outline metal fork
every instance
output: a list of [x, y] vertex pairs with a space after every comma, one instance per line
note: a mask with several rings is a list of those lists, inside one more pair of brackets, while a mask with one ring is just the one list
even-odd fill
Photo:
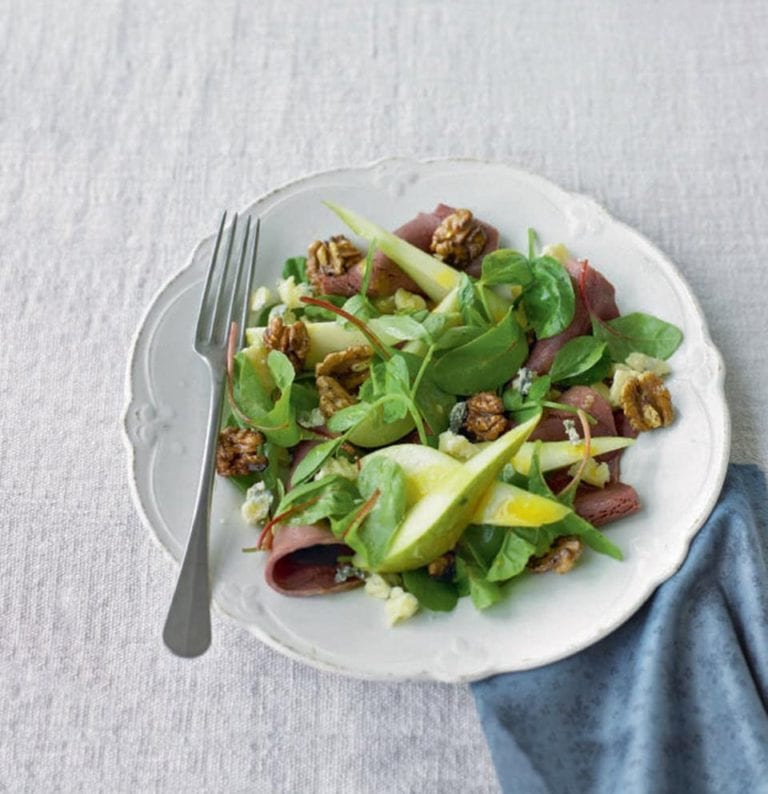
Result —
[[[173, 653], [185, 657], [195, 657], [205, 652], [210, 645], [211, 637], [209, 555], [208, 542], [212, 488], [214, 477], [214, 464], [226, 379], [227, 345], [233, 321], [237, 324], [237, 347], [241, 346], [245, 327], [258, 246], [260, 224], [258, 219], [252, 232], [249, 216], [238, 248], [236, 241], [238, 218], [235, 213], [223, 250], [222, 245], [227, 215], [225, 211], [221, 221], [205, 283], [194, 340], [194, 350], [208, 365], [212, 383], [207, 431], [202, 466], [191, 529], [184, 558], [163, 631], [164, 642]], [[235, 273], [231, 273], [233, 260], [238, 260]], [[219, 256], [220, 249], [226, 252], [223, 258]], [[248, 258], [249, 244], [253, 252]]]

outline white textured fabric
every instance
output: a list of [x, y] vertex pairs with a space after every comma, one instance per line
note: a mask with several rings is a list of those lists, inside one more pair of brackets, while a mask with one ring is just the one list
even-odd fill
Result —
[[149, 538], [131, 506], [119, 429], [127, 351], [138, 322], [156, 290], [183, 264], [197, 241], [212, 231], [223, 207], [239, 208], [263, 192], [303, 173], [389, 156], [467, 155], [513, 162], [594, 197], [658, 244], [679, 266], [700, 300], [727, 365], [735, 460], [768, 464], [764, 416], [766, 312], [768, 125], [768, 6], [761, 2], [453, 2], [205, 2], [175, 2], [0, 1], [0, 297], [0, 528], [0, 791], [496, 792], [498, 786], [466, 687], [361, 683], [323, 674], [282, 658], [218, 615], [212, 651], [195, 662], [180, 662], [164, 651], [159, 634], [177, 571]]

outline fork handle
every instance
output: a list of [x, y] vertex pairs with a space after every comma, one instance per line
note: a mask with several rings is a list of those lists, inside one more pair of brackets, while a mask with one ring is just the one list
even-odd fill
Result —
[[185, 554], [163, 631], [163, 639], [168, 648], [176, 655], [184, 657], [196, 657], [205, 652], [211, 644], [211, 620], [210, 611], [211, 591], [209, 569], [209, 534], [211, 499], [214, 476], [214, 461], [217, 445], [221, 406], [225, 384], [223, 376], [211, 369], [212, 385], [207, 432], [200, 478], [191, 529]]

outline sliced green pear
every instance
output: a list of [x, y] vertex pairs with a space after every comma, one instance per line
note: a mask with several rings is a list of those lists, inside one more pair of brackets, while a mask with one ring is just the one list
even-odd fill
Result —
[[[556, 501], [532, 494], [525, 490], [496, 480], [488, 489], [473, 514], [470, 523], [503, 526], [538, 526], [558, 521], [570, 512], [569, 508]], [[396, 462], [405, 474], [407, 504], [411, 506], [436, 488], [447, 475], [464, 464], [446, 454], [426, 446], [413, 444], [401, 444], [379, 450], [367, 457], [384, 456]]]
[[500, 470], [519, 448], [539, 421], [539, 416], [507, 432], [471, 460], [447, 471], [431, 490], [415, 502], [393, 534], [386, 552], [376, 569], [380, 572], [397, 572], [421, 567], [452, 548], [470, 522], [487, 489], [493, 484]]
[[[371, 345], [363, 333], [356, 329], [348, 329], [333, 321], [323, 322], [304, 322], [309, 338], [309, 346], [304, 368], [312, 369], [330, 353], [344, 350], [351, 346], [358, 345]], [[246, 341], [250, 347], [256, 344], [263, 338], [265, 327], [251, 327], [246, 330]], [[399, 341], [384, 332], [377, 335], [384, 344], [390, 345]]]
[[376, 241], [377, 248], [395, 263], [422, 288], [433, 301], [441, 301], [459, 282], [459, 272], [390, 232], [353, 211], [331, 202], [325, 202], [328, 207], [356, 234], [370, 241]]
[[[542, 442], [539, 461], [541, 471], [550, 471], [569, 466], [581, 460], [584, 456], [585, 446], [583, 441], [575, 444], [570, 441], [562, 441]], [[592, 438], [590, 444], [590, 456], [594, 457], [631, 446], [634, 442], [633, 438], [606, 436]], [[511, 461], [515, 469], [523, 475], [528, 475], [534, 451], [536, 446], [535, 442], [528, 442], [522, 445]]]
[[[377, 248], [400, 267], [433, 301], [442, 302], [448, 294], [459, 285], [460, 272], [355, 212], [330, 202], [324, 203], [355, 233], [371, 242], [375, 240]], [[493, 318], [497, 321], [505, 316], [510, 304], [493, 291], [485, 289], [485, 298]]]

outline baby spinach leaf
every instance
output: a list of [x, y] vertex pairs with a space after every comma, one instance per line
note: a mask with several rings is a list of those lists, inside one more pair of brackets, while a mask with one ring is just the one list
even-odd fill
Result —
[[272, 408], [273, 402], [270, 395], [264, 386], [261, 379], [252, 363], [241, 350], [234, 358], [235, 369], [234, 386], [234, 393], [235, 401], [242, 412], [251, 417], [261, 416]]
[[445, 314], [434, 313], [430, 313], [423, 319], [423, 325], [426, 337], [430, 342], [435, 343], [443, 336], [447, 329], [449, 320]]
[[516, 284], [525, 287], [533, 281], [533, 273], [527, 258], [522, 254], [510, 249], [498, 249], [484, 257], [482, 264], [481, 279], [483, 283], [488, 285], [507, 284]]
[[[339, 316], [335, 313], [330, 311], [324, 307], [311, 304], [304, 304], [304, 316], [307, 320], [314, 321], [336, 321]], [[318, 299], [338, 307], [342, 307], [348, 298], [337, 295], [318, 295]], [[260, 325], [266, 324], [266, 322], [261, 322]]]
[[451, 582], [438, 580], [430, 576], [425, 568], [403, 572], [402, 576], [405, 589], [416, 597], [422, 607], [434, 611], [452, 611], [456, 606], [458, 599], [458, 593], [456, 585]]
[[359, 424], [367, 418], [372, 409], [372, 404], [365, 402], [358, 402], [334, 413], [327, 421], [327, 426], [330, 431], [336, 433], [341, 433]]
[[622, 362], [633, 352], [640, 352], [656, 358], [667, 359], [676, 351], [683, 339], [683, 334], [679, 328], [654, 316], [640, 312], [634, 312], [606, 322], [593, 319], [593, 330], [595, 337], [606, 343], [611, 356], [615, 362]]
[[465, 530], [457, 547], [458, 555], [467, 562], [475, 565], [484, 571], [488, 570], [503, 544], [507, 528], [490, 525], [470, 525]]
[[435, 383], [446, 392], [458, 395], [474, 394], [480, 391], [495, 389], [510, 377], [521, 365], [527, 356], [528, 348], [524, 333], [510, 310], [499, 323], [471, 341], [442, 355], [436, 362], [431, 372]]
[[467, 570], [469, 585], [469, 594], [475, 607], [479, 610], [486, 609], [499, 601], [502, 596], [502, 591], [497, 583], [488, 579], [480, 572], [472, 566], [468, 565]]
[[282, 277], [286, 279], [293, 276], [297, 284], [308, 280], [306, 270], [307, 257], [302, 256], [290, 257], [284, 262], [282, 270]]
[[[374, 317], [378, 317], [380, 313], [376, 309], [367, 297], [357, 294], [347, 299], [344, 303], [341, 308], [348, 313], [366, 322]], [[346, 328], [357, 330], [350, 322], [337, 315], [336, 318], [337, 322]]]
[[[592, 336], [579, 336], [568, 341], [557, 353], [549, 373], [553, 382], [558, 383], [573, 383], [575, 379], [583, 383], [595, 382], [595, 380], [584, 380], [582, 376], [594, 369], [603, 360], [606, 347], [606, 343]], [[604, 365], [604, 374], [598, 380], [607, 375], [609, 362], [606, 358]]]
[[275, 511], [277, 515], [295, 507], [306, 506], [286, 517], [284, 521], [289, 524], [310, 524], [325, 519], [340, 518], [352, 512], [360, 502], [360, 494], [352, 481], [339, 475], [330, 475], [319, 480], [302, 484], [294, 488], [285, 495]]
[[345, 536], [344, 541], [363, 558], [367, 567], [375, 568], [383, 557], [391, 538], [406, 513], [406, 493], [405, 476], [400, 466], [393, 461], [383, 457], [374, 457], [364, 464], [357, 481], [357, 487], [363, 499], [368, 500], [378, 491], [378, 496], [371, 511], [362, 523], [351, 528]]
[[535, 258], [531, 262], [533, 281], [524, 289], [523, 298], [527, 318], [539, 339], [547, 338], [555, 335], [566, 329], [573, 319], [575, 308], [575, 298], [572, 281], [567, 271], [557, 260], [547, 256]]
[[295, 485], [305, 480], [321, 467], [326, 460], [335, 454], [343, 441], [341, 437], [317, 444], [301, 461], [296, 468], [293, 474], [291, 482]]
[[514, 530], [510, 529], [507, 532], [501, 547], [495, 557], [488, 570], [487, 577], [488, 581], [500, 582], [505, 581], [523, 572], [530, 557], [536, 553], [536, 546], [524, 538]]
[[267, 360], [267, 365], [278, 389], [282, 392], [286, 391], [293, 383], [295, 376], [295, 370], [292, 364], [285, 354], [276, 350], [271, 350], [268, 355]]

